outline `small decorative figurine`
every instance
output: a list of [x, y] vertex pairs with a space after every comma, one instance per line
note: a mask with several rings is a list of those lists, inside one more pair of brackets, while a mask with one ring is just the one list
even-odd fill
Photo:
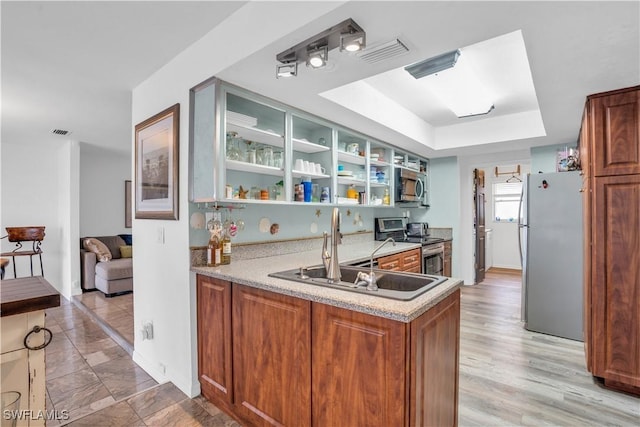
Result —
[[247, 197], [247, 193], [250, 191], [248, 190], [244, 190], [241, 184], [239, 187], [239, 198], [242, 199], [246, 199]]

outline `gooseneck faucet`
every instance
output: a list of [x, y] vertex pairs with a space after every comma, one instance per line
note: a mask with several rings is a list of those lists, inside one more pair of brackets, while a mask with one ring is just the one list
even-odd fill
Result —
[[341, 244], [340, 219], [339, 209], [337, 207], [333, 209], [331, 220], [331, 252], [329, 253], [327, 246], [328, 236], [327, 232], [323, 232], [323, 239], [322, 258], [327, 276], [326, 276], [329, 283], [339, 282], [341, 279], [341, 275], [338, 257], [337, 246]]
[[390, 242], [395, 246], [395, 240], [390, 237], [376, 247], [372, 252], [370, 256], [370, 272], [368, 275], [363, 272], [359, 272], [354, 283], [357, 287], [361, 284], [366, 284], [367, 290], [372, 291], [377, 291], [378, 289], [376, 277], [373, 271], [373, 260], [374, 254], [380, 250], [384, 245]]

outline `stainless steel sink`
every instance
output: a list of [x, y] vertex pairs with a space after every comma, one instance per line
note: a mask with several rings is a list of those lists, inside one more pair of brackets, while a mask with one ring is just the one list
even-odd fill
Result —
[[371, 269], [367, 268], [348, 266], [341, 266], [341, 281], [332, 283], [328, 281], [324, 265], [306, 268], [302, 277], [300, 268], [268, 274], [268, 276], [294, 281], [365, 294], [399, 300], [411, 300], [446, 281], [447, 277], [400, 272], [394, 272], [386, 270], [374, 269], [377, 280], [378, 291], [367, 290], [365, 286], [356, 286], [354, 283], [359, 272], [369, 273]]

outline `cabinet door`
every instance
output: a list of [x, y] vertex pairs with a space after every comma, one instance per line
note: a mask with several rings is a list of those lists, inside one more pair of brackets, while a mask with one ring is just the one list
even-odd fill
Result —
[[378, 264], [378, 268], [381, 269], [396, 271], [400, 271], [402, 267], [400, 255], [397, 254], [388, 256], [377, 258]]
[[410, 329], [411, 352], [410, 375], [410, 415], [409, 426], [457, 426], [459, 350], [460, 308], [460, 291], [458, 290], [452, 294], [417, 319], [411, 322]]
[[366, 168], [367, 161], [365, 156], [367, 140], [362, 137], [342, 130], [338, 130], [337, 135], [338, 142], [337, 149], [337, 160], [338, 164], [336, 193], [337, 199], [333, 200], [338, 203], [343, 203], [350, 194], [349, 189], [351, 188], [357, 193], [366, 192], [367, 186], [368, 172]]
[[252, 425], [261, 426], [310, 426], [311, 404], [310, 400], [311, 386], [311, 374], [310, 301], [234, 284], [233, 289], [233, 329], [234, 333], [233, 346], [235, 410]]
[[421, 273], [421, 261], [422, 257], [421, 253], [421, 249], [416, 249], [408, 251], [402, 253], [402, 271], [408, 272], [412, 272]]
[[616, 93], [606, 96], [593, 97], [590, 101], [591, 105], [593, 122], [592, 134], [594, 176], [624, 175], [629, 174], [640, 174], [640, 89], [635, 89]]
[[592, 278], [592, 311], [593, 345], [595, 351], [593, 355], [594, 375], [613, 381], [640, 387], [640, 195], [640, 175], [598, 178], [594, 178], [594, 203], [593, 258], [594, 274]]
[[[312, 190], [310, 202], [320, 202], [323, 187], [330, 191], [325, 192], [326, 202], [333, 202], [330, 198], [332, 183], [332, 177], [334, 169], [332, 154], [333, 140], [332, 129], [327, 125], [293, 114], [291, 118], [292, 124], [292, 134], [291, 143], [292, 155], [291, 174], [294, 187], [292, 193], [292, 201], [303, 201], [296, 200], [295, 185], [301, 184], [304, 178], [312, 179]], [[301, 197], [304, 201], [304, 191]]]
[[263, 202], [276, 199], [285, 200], [282, 187], [277, 184], [284, 179], [285, 111], [268, 104], [259, 96], [241, 96], [227, 88], [225, 92], [225, 100], [224, 123], [226, 131], [224, 149], [225, 163], [225, 200], [235, 197]]
[[198, 364], [198, 376], [201, 386], [202, 394], [209, 399], [220, 399], [231, 404], [233, 397], [232, 377], [231, 334], [231, 283], [229, 282], [197, 274], [197, 304]]
[[448, 241], [444, 243], [444, 247], [443, 268], [443, 275], [447, 277], [451, 277], [452, 273], [452, 243]]
[[395, 321], [322, 304], [313, 303], [312, 366], [313, 371], [312, 390], [313, 425], [318, 427], [361, 426], [405, 426], [405, 407], [406, 379], [405, 374], [406, 324]]

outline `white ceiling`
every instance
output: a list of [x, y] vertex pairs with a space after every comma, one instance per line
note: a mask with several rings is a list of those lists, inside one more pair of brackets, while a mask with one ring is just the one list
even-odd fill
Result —
[[[408, 2], [354, 1], [334, 3], [323, 16], [242, 60], [216, 75], [227, 81], [348, 126], [356, 130], [431, 157], [516, 150], [550, 144], [576, 144], [585, 95], [640, 84], [640, 5], [639, 1], [535, 2]], [[72, 140], [119, 149], [131, 148], [131, 89], [222, 21], [233, 22], [239, 32], [261, 34], [258, 28], [248, 28], [232, 14], [245, 2], [2, 2], [2, 140], [16, 143], [44, 142], [61, 138], [48, 134], [53, 127], [72, 130]], [[429, 102], [420, 113], [421, 121], [408, 132], [399, 125], [389, 126], [323, 98], [320, 94], [366, 78], [371, 86], [386, 72], [446, 52], [521, 30], [537, 100], [546, 136], [521, 139], [505, 131], [500, 139], [490, 136], [489, 130], [506, 129], [508, 124], [519, 123], [515, 128], [526, 127], [532, 118], [523, 113], [498, 122], [487, 121], [498, 114], [468, 121], [462, 128], [451, 122], [451, 114]], [[410, 48], [409, 53], [374, 65], [334, 50], [330, 52], [331, 68], [311, 71], [302, 65], [296, 78], [275, 79], [276, 54], [350, 17], [365, 29], [369, 46], [398, 37]], [[425, 146], [420, 130], [431, 134], [430, 138], [454, 140], [464, 133], [477, 135], [476, 145], [464, 148], [460, 142], [437, 150]], [[402, 99], [402, 91], [376, 86], [378, 91], [399, 104], [414, 108], [415, 102]], [[274, 15], [287, 6], [287, 2], [272, 2]], [[224, 43], [233, 43], [233, 34]], [[516, 114], [519, 107], [509, 106]]]

